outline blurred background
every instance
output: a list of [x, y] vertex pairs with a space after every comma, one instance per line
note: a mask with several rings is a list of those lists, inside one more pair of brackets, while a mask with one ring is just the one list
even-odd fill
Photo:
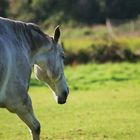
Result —
[[140, 52], [139, 48], [140, 42], [139, 38], [140, 30], [140, 19], [139, 15], [140, 11], [140, 2], [137, 0], [74, 0], [21, 0], [0, 0], [0, 16], [20, 20], [27, 22], [33, 22], [40, 25], [41, 28], [47, 33], [52, 34], [55, 27], [58, 24], [62, 26], [62, 38], [61, 42], [65, 49], [67, 53], [67, 57], [66, 64], [78, 63], [99, 62], [118, 61], [129, 61], [131, 62], [139, 60], [139, 56]]
[[[33, 74], [30, 83], [30, 94], [32, 98], [36, 114], [41, 122], [42, 127], [41, 140], [139, 140], [140, 136], [140, 53], [140, 0], [0, 0], [0, 16], [22, 21], [27, 22], [32, 22], [38, 24], [43, 31], [50, 35], [53, 35], [54, 29], [58, 24], [61, 26], [61, 40], [60, 42], [64, 48], [66, 54], [65, 65], [65, 73], [70, 89], [70, 94], [68, 102], [65, 106], [57, 106], [54, 101], [52, 96], [45, 92], [50, 92], [47, 87], [40, 82], [37, 81]], [[0, 113], [5, 115], [0, 115], [0, 139], [5, 140], [15, 140], [15, 136], [19, 140], [31, 139], [23, 123], [5, 111], [0, 110]], [[15, 127], [15, 122], [17, 126]]]

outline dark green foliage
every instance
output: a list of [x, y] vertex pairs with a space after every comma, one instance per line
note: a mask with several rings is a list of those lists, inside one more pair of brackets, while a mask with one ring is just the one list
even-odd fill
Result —
[[7, 17], [8, 13], [8, 0], [0, 0], [0, 16], [5, 17]]
[[137, 17], [138, 14], [139, 16], [140, 12], [140, 1], [138, 0], [106, 0], [106, 12], [108, 17], [113, 18], [125, 19], [129, 19]]
[[[74, 22], [85, 24], [101, 23], [105, 22], [107, 18], [120, 19], [130, 19], [138, 17], [140, 13], [140, 1], [138, 0], [60, 0], [30, 0], [22, 1], [12, 0], [9, 2], [13, 4], [12, 5], [11, 9], [16, 7], [17, 10], [16, 17], [20, 17], [20, 19], [37, 22], [44, 22], [46, 25], [49, 24], [49, 21], [60, 24], [61, 22], [65, 23]], [[1, 0], [0, 4], [1, 8], [0, 9], [2, 14], [0, 14], [5, 16], [7, 9], [7, 3], [9, 3], [5, 0]]]
[[65, 64], [73, 64], [73, 62], [80, 63], [84, 63], [95, 62], [99, 63], [114, 62], [121, 62], [125, 61], [130, 62], [136, 62], [140, 60], [140, 55], [137, 54], [137, 55], [130, 49], [129, 48], [124, 46], [120, 46], [120, 45], [114, 42], [112, 42], [111, 45], [107, 44], [100, 46], [91, 45], [90, 47], [86, 48], [86, 50], [80, 50], [76, 53], [65, 50], [67, 55], [66, 59]]
[[97, 47], [93, 48], [93, 58], [91, 58], [98, 62], [110, 62], [108, 61], [113, 62], [120, 62], [124, 61], [135, 62], [139, 60], [140, 58], [140, 56], [139, 56], [135, 54], [129, 49], [126, 47], [122, 47], [118, 45], [114, 44], [110, 45], [112, 46], [107, 46], [107, 45], [99, 47]]

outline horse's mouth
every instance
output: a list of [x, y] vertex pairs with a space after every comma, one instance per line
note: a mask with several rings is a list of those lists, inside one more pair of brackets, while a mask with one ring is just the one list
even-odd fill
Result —
[[60, 96], [58, 96], [57, 100], [58, 104], [65, 104], [67, 99], [68, 98], [64, 98]]
[[67, 102], [65, 101], [62, 101], [58, 102], [58, 104], [65, 104]]
[[55, 96], [56, 102], [59, 104], [65, 104], [69, 93], [69, 89], [67, 87], [67, 90], [64, 90], [61, 94], [61, 95], [56, 96], [55, 92], [53, 92]]

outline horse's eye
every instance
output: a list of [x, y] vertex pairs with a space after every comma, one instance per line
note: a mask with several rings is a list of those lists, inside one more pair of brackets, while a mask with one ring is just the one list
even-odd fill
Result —
[[62, 59], [65, 59], [65, 56], [63, 54]]
[[63, 60], [65, 59], [65, 55], [63, 55], [61, 56]]

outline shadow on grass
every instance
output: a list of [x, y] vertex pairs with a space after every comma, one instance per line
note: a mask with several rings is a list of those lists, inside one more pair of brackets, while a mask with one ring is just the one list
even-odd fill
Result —
[[97, 79], [95, 79], [87, 81], [82, 81], [84, 82], [70, 84], [70, 88], [71, 90], [75, 90], [76, 91], [80, 89], [81, 91], [81, 89], [84, 90], [88, 90], [93, 88], [97, 86], [97, 85], [101, 85], [101, 86], [108, 83], [117, 83], [126, 82], [132, 80], [132, 78], [128, 78], [118, 77], [110, 77], [112, 78]]
[[93, 80], [89, 82], [92, 83], [98, 83], [107, 82], [111, 81], [120, 82], [131, 80], [133, 79], [128, 78], [116, 77], [112, 77], [110, 78], [103, 79]]

